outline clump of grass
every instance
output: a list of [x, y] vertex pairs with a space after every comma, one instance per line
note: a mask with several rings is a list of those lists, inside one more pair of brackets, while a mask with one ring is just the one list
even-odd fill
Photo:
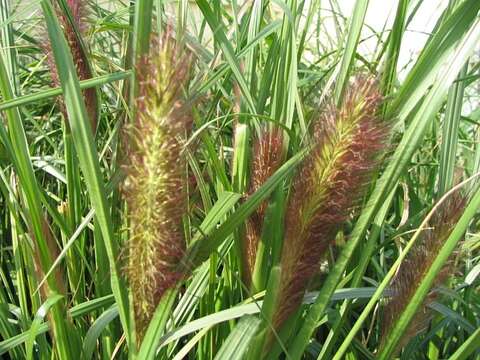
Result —
[[161, 38], [154, 38], [149, 55], [140, 60], [138, 67], [140, 94], [136, 102], [136, 116], [132, 123], [125, 127], [125, 160], [123, 166], [126, 176], [123, 189], [128, 208], [128, 216], [130, 235], [126, 273], [132, 295], [137, 335], [141, 339], [159, 301], [166, 290], [173, 287], [184, 276], [177, 268], [185, 249], [182, 220], [187, 210], [185, 159], [183, 153], [183, 140], [192, 120], [182, 93], [188, 84], [190, 64], [190, 57], [175, 41], [169, 29]]
[[[79, 80], [84, 80], [92, 78], [92, 72], [89, 60], [89, 52], [84, 39], [86, 38], [89, 12], [86, 0], [66, 0], [65, 3], [68, 9], [62, 10], [57, 2], [55, 2], [55, 8], [61, 27], [70, 49]], [[96, 88], [90, 88], [83, 90], [84, 99], [92, 130], [94, 134], [97, 128], [98, 108], [98, 98]], [[47, 56], [47, 61], [51, 74], [52, 81], [55, 86], [60, 87], [60, 81], [50, 41], [42, 42], [42, 47]], [[66, 120], [68, 117], [65, 106], [60, 100], [60, 109]], [[71, 16], [67, 16], [66, 11], [69, 11]]]
[[[391, 284], [399, 263], [395, 237], [417, 221], [439, 193], [436, 181], [449, 187], [455, 167], [462, 167], [462, 179], [480, 171], [480, 148], [475, 109], [478, 57], [472, 56], [478, 41], [479, 0], [466, 0], [438, 6], [438, 23], [425, 27], [425, 49], [407, 50], [411, 20], [426, 15], [405, 0], [398, 1], [395, 17], [385, 29], [374, 25], [365, 33], [373, 3], [359, 0], [348, 14], [336, 1], [287, 1], [280, 7], [272, 1], [181, 1], [176, 5], [160, 1], [126, 1], [45, 0], [41, 3], [54, 47], [56, 62], [49, 65], [62, 76], [62, 99], [69, 108], [63, 117], [60, 100], [52, 110], [51, 75], [42, 68], [46, 55], [38, 46], [49, 40], [38, 34], [36, 24], [43, 21], [35, 7], [14, 6], [10, 0], [1, 0], [0, 120], [0, 259], [0, 357], [16, 359], [41, 358], [136, 358], [247, 359], [307, 358], [332, 359], [375, 357], [390, 359], [407, 326], [396, 321], [391, 331], [378, 320], [378, 305], [389, 305], [385, 288]], [[451, 296], [431, 295], [451, 313], [435, 313], [435, 323], [407, 347], [402, 357], [477, 358], [478, 326], [478, 213], [480, 195], [477, 184], [460, 219], [431, 266], [400, 316], [403, 321], [411, 318], [425, 294], [465, 229], [469, 238], [455, 264]], [[187, 85], [186, 65], [182, 50], [161, 51], [158, 38], [149, 56], [139, 62], [153, 31], [162, 31], [165, 19], [176, 24], [176, 32], [198, 56], [187, 94], [203, 100], [195, 109], [195, 132], [185, 146], [190, 120], [182, 91]], [[90, 62], [100, 108], [95, 141], [90, 137], [83, 104], [86, 92], [79, 89], [77, 72], [84, 72], [74, 59]], [[378, 114], [398, 118], [392, 149], [395, 155], [386, 159], [378, 180], [364, 191], [371, 170], [381, 164], [375, 154], [384, 149], [383, 122], [375, 116], [378, 101]], [[365, 78], [349, 87], [348, 79], [362, 68], [377, 75], [385, 101], [364, 89]], [[282, 165], [275, 172], [277, 151], [265, 135], [274, 128], [256, 124], [265, 119], [283, 129]], [[331, 88], [338, 106], [311, 106]], [[320, 286], [316, 273], [327, 254], [329, 273]], [[346, 245], [330, 253], [332, 239], [341, 237], [345, 220]], [[121, 163], [128, 179], [121, 195], [116, 191]], [[238, 277], [254, 266], [252, 283], [247, 290]], [[330, 312], [342, 312], [338, 321], [319, 321]], [[350, 210], [368, 197], [368, 205], [356, 214]], [[272, 320], [277, 325], [278, 343], [273, 343]], [[313, 305], [299, 305], [307, 287], [306, 297]], [[69, 43], [54, 43], [65, 33]], [[345, 93], [356, 105], [341, 102]], [[115, 313], [118, 304], [119, 320], [108, 321]], [[192, 182], [182, 183], [185, 169]], [[139, 76], [132, 76], [132, 64], [138, 67]], [[251, 302], [264, 298], [261, 308]], [[54, 128], [60, 116], [66, 123]], [[147, 326], [156, 333], [144, 336]], [[239, 228], [247, 223], [247, 234]]]
[[[251, 163], [250, 180], [248, 195], [251, 195], [258, 190], [271, 175], [279, 168], [282, 163], [283, 132], [281, 128], [275, 126], [270, 128], [266, 126], [261, 128], [259, 134], [254, 138]], [[244, 276], [244, 281], [247, 285], [251, 284], [255, 264], [258, 245], [260, 240], [265, 213], [268, 203], [264, 201], [246, 222], [245, 237], [243, 242]]]
[[[430, 226], [422, 232], [422, 238], [411, 249], [401, 266], [392, 284], [393, 295], [385, 307], [382, 325], [382, 339], [380, 347], [382, 347], [400, 314], [402, 314], [424, 278], [439, 252], [461, 216], [466, 205], [466, 199], [458, 190], [451, 194], [434, 214], [430, 222]], [[414, 336], [426, 328], [431, 317], [431, 312], [428, 307], [439, 295], [433, 290], [428, 295], [410, 323], [396, 347], [396, 353]], [[453, 253], [438, 274], [432, 287], [437, 287], [444, 283], [454, 271], [454, 260], [457, 254]]]
[[281, 261], [281, 287], [279, 292], [278, 305], [274, 318], [274, 325], [278, 328], [300, 305], [309, 282], [319, 269], [319, 263], [327, 248], [334, 240], [337, 233], [364, 192], [372, 170], [376, 168], [379, 153], [386, 148], [387, 127], [376, 114], [382, 98], [377, 88], [375, 80], [360, 77], [348, 88], [343, 104], [337, 109], [333, 103], [326, 105], [325, 109], [314, 124], [313, 147], [295, 178], [288, 203], [285, 218], [285, 235]]

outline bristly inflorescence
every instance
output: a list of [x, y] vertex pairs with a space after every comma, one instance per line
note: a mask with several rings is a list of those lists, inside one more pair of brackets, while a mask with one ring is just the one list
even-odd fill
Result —
[[183, 92], [188, 84], [190, 64], [190, 57], [183, 48], [178, 45], [169, 30], [160, 38], [153, 38], [149, 55], [140, 60], [138, 65], [139, 93], [136, 103], [136, 113], [134, 121], [126, 126], [124, 133], [124, 153], [125, 160], [123, 166], [126, 176], [123, 192], [128, 208], [128, 216], [130, 235], [126, 273], [132, 295], [138, 339], [142, 337], [158, 303], [165, 292], [176, 285], [183, 275], [177, 268], [185, 251], [185, 241], [183, 232], [182, 219], [187, 210], [186, 177], [186, 164], [183, 152], [185, 135], [191, 126], [191, 118], [187, 105], [183, 100]]
[[[438, 253], [451, 233], [463, 212], [466, 205], [466, 198], [458, 191], [454, 191], [436, 211], [429, 222], [429, 227], [423, 230], [421, 237], [412, 247], [402, 264], [392, 284], [393, 295], [386, 304], [382, 323], [382, 344], [384, 343], [399, 316], [403, 312], [428, 272]], [[439, 296], [435, 291], [431, 291], [427, 296], [407, 328], [397, 346], [396, 351], [400, 350], [410, 339], [425, 328], [428, 324], [431, 314], [427, 307]], [[440, 271], [434, 281], [433, 288], [437, 287], [444, 283], [454, 271], [453, 261], [456, 256], [455, 252]]]
[[[88, 14], [87, 1], [83, 0], [66, 0], [65, 3], [71, 15], [71, 22], [57, 2], [55, 2], [55, 9], [65, 37], [69, 46], [79, 79], [84, 80], [92, 78], [92, 73], [88, 57], [88, 52], [84, 40], [87, 32]], [[93, 134], [96, 132], [98, 112], [98, 102], [97, 93], [95, 88], [83, 89], [83, 95]], [[51, 48], [52, 46], [48, 40], [41, 45], [47, 56], [47, 60], [50, 70], [53, 84], [59, 88], [60, 82], [58, 72], [53, 54]], [[68, 118], [64, 103], [60, 101], [60, 108], [66, 119]]]
[[[255, 193], [276, 170], [281, 166], [283, 158], [283, 130], [276, 126], [271, 127], [263, 126], [253, 141], [253, 147], [250, 174], [250, 182], [248, 191], [248, 195]], [[267, 201], [264, 201], [246, 222], [245, 237], [242, 244], [243, 248], [244, 268], [244, 280], [247, 284], [251, 284], [251, 279], [255, 264], [257, 249], [260, 240], [264, 217], [267, 206]]]
[[278, 328], [300, 305], [309, 282], [318, 271], [321, 259], [328, 247], [334, 240], [340, 228], [363, 195], [371, 174], [378, 164], [380, 153], [385, 150], [388, 134], [388, 126], [377, 117], [377, 110], [382, 98], [373, 79], [360, 77], [348, 88], [342, 105], [338, 108], [332, 103], [327, 105], [317, 121], [313, 123], [313, 147], [310, 153], [305, 159], [293, 183], [287, 207], [285, 219], [285, 231], [281, 262], [281, 284], [277, 309], [274, 318], [274, 325]]

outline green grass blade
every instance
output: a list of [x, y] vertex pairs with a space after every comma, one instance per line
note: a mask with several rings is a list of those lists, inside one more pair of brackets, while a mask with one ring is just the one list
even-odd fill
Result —
[[334, 93], [335, 103], [339, 106], [342, 101], [345, 89], [348, 84], [349, 74], [354, 61], [355, 55], [364, 21], [369, 1], [367, 0], [356, 0], [353, 10], [347, 39], [339, 73], [337, 79]]
[[450, 16], [445, 21], [441, 22], [438, 29], [429, 40], [427, 45], [418, 59], [414, 67], [408, 74], [397, 94], [387, 110], [387, 118], [396, 115], [403, 120], [417, 105], [431, 86], [441, 73], [443, 65], [451, 52], [455, 51], [455, 47], [459, 40], [463, 38], [471, 27], [475, 20], [480, 8], [480, 2], [473, 0], [466, 0], [460, 4]]
[[170, 316], [172, 307], [177, 293], [177, 290], [169, 290], [164, 294], [157, 307], [143, 339], [138, 354], [138, 358], [147, 360], [154, 359], [157, 351], [159, 341], [164, 332], [167, 321]]
[[140, 0], [135, 3], [134, 25], [133, 34], [133, 48], [134, 50], [133, 55], [132, 64], [135, 65], [139, 57], [144, 54], [148, 53], [150, 42], [150, 37], [152, 29], [153, 7], [153, 0]]
[[245, 317], [237, 324], [228, 337], [216, 355], [214, 360], [241, 360], [245, 358], [244, 356], [257, 329], [261, 320], [256, 317], [251, 316], [249, 317]]
[[[48, 321], [37, 327], [32, 335], [31, 329], [23, 333], [17, 335], [8, 339], [3, 340], [0, 344], [0, 355], [2, 355], [25, 342], [31, 337], [35, 337], [39, 335], [48, 331], [49, 327]], [[114, 297], [111, 295], [109, 295], [104, 297], [91, 300], [81, 304], [75, 306], [70, 309], [69, 313], [73, 318], [77, 318], [110, 305], [114, 302]]]
[[261, 310], [262, 316], [261, 331], [258, 332], [255, 339], [252, 343], [252, 347], [249, 351], [249, 357], [254, 358], [261, 358], [263, 354], [266, 338], [270, 331], [270, 329], [273, 329], [272, 324], [273, 317], [278, 304], [278, 289], [280, 288], [281, 272], [281, 266], [274, 266], [271, 270], [270, 277], [264, 301], [263, 301]]
[[[62, 88], [53, 88], [36, 93], [32, 94], [25, 95], [1, 102], [0, 105], [0, 110], [4, 110], [25, 105], [34, 103], [38, 101], [47, 99], [55, 97], [62, 94]], [[131, 75], [131, 71], [124, 71], [101, 76], [86, 80], [79, 81], [80, 89], [86, 89], [97, 86], [117, 81], [123, 80], [127, 78]]]
[[92, 132], [72, 58], [66, 42], [54, 13], [52, 6], [48, 0], [43, 0], [42, 7], [48, 27], [48, 32], [51, 43], [56, 44], [53, 48], [56, 63], [63, 91], [65, 104], [68, 112], [73, 139], [92, 204], [96, 213], [97, 224], [101, 227], [102, 236], [107, 252], [110, 266], [112, 290], [119, 308], [120, 316], [130, 350], [134, 352], [133, 342], [131, 338], [128, 300], [126, 288], [124, 281], [119, 275], [118, 254], [118, 247], [114, 238], [112, 221], [106, 195], [106, 190], [96, 150], [94, 145]]
[[448, 94], [447, 104], [446, 108], [444, 121], [442, 127], [442, 141], [440, 151], [440, 159], [438, 196], [442, 196], [447, 190], [453, 186], [455, 166], [456, 162], [457, 146], [459, 140], [458, 135], [458, 131], [460, 122], [462, 106], [464, 101], [464, 95], [465, 83], [462, 79], [466, 76], [468, 65], [466, 65], [461, 71], [456, 82], [452, 86]]
[[[17, 109], [6, 110], [9, 140], [2, 122], [0, 125], [2, 141], [12, 157], [12, 161], [15, 167], [28, 206], [29, 224], [30, 230], [35, 238], [39, 250], [38, 254], [42, 268], [46, 269], [52, 264], [52, 258], [46, 237], [51, 235], [44, 233], [44, 223], [45, 221], [41, 201], [41, 190], [36, 180], [29, 152], [25, 133], [19, 113]], [[68, 321], [65, 317], [65, 305], [63, 301], [59, 301], [53, 307], [52, 312], [52, 316], [55, 320], [52, 326], [56, 339], [56, 346], [59, 356], [70, 359], [77, 346], [77, 337], [69, 332], [69, 326]], [[9, 100], [13, 98], [13, 93], [4, 63], [3, 55], [0, 55], [0, 92], [5, 100]], [[53, 277], [48, 278], [48, 285], [52, 292], [59, 292], [58, 285]]]
[[153, 6], [153, 0], [139, 0], [135, 2], [134, 9], [132, 42], [129, 44], [131, 47], [131, 57], [128, 64], [133, 70], [130, 82], [130, 110], [134, 112], [134, 100], [137, 96], [138, 92], [138, 83], [136, 73], [136, 65], [140, 57], [148, 53], [149, 49], [151, 32], [152, 30]]
[[218, 42], [229, 65], [237, 81], [243, 96], [249, 109], [253, 114], [257, 114], [253, 99], [246, 81], [241, 72], [239, 64], [233, 48], [230, 41], [226, 37], [222, 23], [217, 19], [210, 6], [206, 0], [196, 0], [197, 5], [203, 14], [213, 33], [215, 38]]
[[468, 359], [470, 355], [479, 349], [478, 345], [480, 342], [480, 328], [479, 328], [474, 332], [470, 335], [470, 336], [457, 350], [449, 359], [450, 360], [464, 360]]
[[102, 332], [118, 315], [118, 308], [115, 306], [113, 306], [107, 310], [100, 315], [95, 321], [89, 329], [84, 339], [82, 350], [82, 358], [87, 359], [91, 359], [95, 350], [97, 345], [97, 341]]
[[[372, 230], [366, 243], [361, 249], [362, 256], [356, 268], [354, 276], [351, 283], [353, 287], [360, 286], [365, 272], [378, 240], [382, 227], [395, 194], [393, 190], [377, 214], [372, 225]], [[343, 332], [343, 327], [351, 309], [352, 302], [348, 300], [345, 301], [340, 310], [341, 316], [334, 325], [323, 345], [317, 360], [325, 360], [331, 358], [331, 353], [336, 342]]]
[[30, 334], [26, 342], [26, 348], [27, 360], [31, 360], [33, 356], [33, 347], [35, 339], [38, 333], [38, 331], [42, 324], [44, 318], [52, 306], [53, 306], [64, 297], [58, 294], [50, 296], [38, 310], [33, 321], [29, 332]]
[[409, 4], [409, 0], [400, 0], [398, 3], [397, 12], [392, 30], [391, 31], [389, 39], [387, 56], [381, 82], [381, 92], [386, 96], [390, 94], [393, 88], [397, 73], [397, 67], [403, 35], [405, 30], [407, 10]]
[[0, 5], [0, 20], [3, 25], [0, 28], [0, 43], [2, 46], [2, 51], [4, 54], [4, 59], [6, 67], [13, 90], [14, 94], [17, 94], [18, 88], [17, 80], [15, 75], [18, 69], [17, 59], [15, 50], [14, 33], [12, 24], [8, 20], [12, 15], [10, 1], [6, 0], [1, 0]]
[[[164, 346], [187, 335], [191, 334], [199, 330], [212, 326], [248, 315], [258, 314], [262, 311], [263, 301], [257, 299], [265, 292], [262, 292], [240, 304], [235, 305], [228, 309], [223, 310], [198, 318], [170, 331], [160, 339], [160, 347]], [[348, 288], [337, 290], [331, 298], [332, 301], [336, 301], [348, 299], [368, 299], [376, 292], [376, 288]], [[320, 293], [316, 292], [305, 294], [303, 301], [304, 304], [312, 304]], [[391, 292], [386, 291], [384, 296], [391, 296]]]
[[[284, 12], [281, 32], [277, 44], [280, 54], [276, 59], [272, 100], [271, 116], [288, 129], [292, 127], [295, 108], [295, 101], [297, 93], [298, 73], [296, 38], [296, 25], [295, 21], [297, 8], [297, 0], [289, 0], [282, 8]], [[288, 139], [284, 139], [284, 153], [286, 153], [288, 146]]]

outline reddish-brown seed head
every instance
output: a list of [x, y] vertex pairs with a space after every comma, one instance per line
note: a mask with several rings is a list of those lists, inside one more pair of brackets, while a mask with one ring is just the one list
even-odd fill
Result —
[[[429, 223], [429, 227], [422, 231], [421, 237], [412, 247], [402, 264], [392, 284], [393, 296], [388, 300], [384, 310], [382, 325], [382, 345], [388, 336], [400, 314], [404, 311], [435, 259], [438, 253], [451, 233], [463, 212], [466, 205], [466, 198], [459, 192], [452, 193], [433, 215]], [[413, 319], [408, 326], [396, 349], [398, 352], [414, 336], [428, 325], [431, 313], [426, 307], [436, 299], [437, 295], [433, 290], [426, 298]], [[443, 284], [452, 273], [454, 253], [436, 277], [433, 288]]]
[[279, 305], [273, 321], [278, 328], [300, 305], [309, 282], [319, 270], [320, 261], [327, 248], [334, 240], [337, 233], [363, 195], [370, 178], [371, 173], [378, 164], [379, 155], [386, 147], [388, 128], [377, 116], [376, 112], [381, 101], [381, 96], [373, 79], [359, 78], [347, 89], [343, 105], [338, 109], [332, 104], [325, 105], [324, 110], [314, 124], [313, 149], [304, 161], [293, 183], [285, 218], [285, 232], [281, 263], [282, 275]]
[[[283, 159], [283, 130], [278, 127], [270, 127], [264, 126], [253, 140], [253, 147], [250, 174], [250, 184], [247, 195], [251, 195], [258, 190], [273, 173], [281, 166]], [[263, 223], [266, 209], [268, 202], [264, 201], [246, 222], [245, 237], [242, 244], [243, 248], [244, 270], [244, 281], [250, 285], [256, 259], [257, 248], [260, 240]]]

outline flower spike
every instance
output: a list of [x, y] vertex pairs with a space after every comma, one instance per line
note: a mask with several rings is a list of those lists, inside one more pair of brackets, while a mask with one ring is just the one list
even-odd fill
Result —
[[314, 124], [313, 147], [294, 180], [285, 216], [285, 231], [281, 262], [281, 286], [277, 309], [274, 318], [274, 325], [278, 328], [300, 305], [306, 289], [313, 276], [318, 272], [321, 259], [343, 224], [364, 193], [372, 172], [378, 164], [379, 155], [386, 147], [388, 127], [375, 115], [382, 99], [374, 80], [360, 77], [348, 88], [342, 105], [338, 110], [333, 103], [326, 106], [325, 110]]
[[137, 109], [134, 121], [125, 128], [125, 160], [123, 168], [127, 175], [123, 189], [124, 196], [127, 203], [130, 234], [126, 272], [133, 299], [136, 326], [138, 339], [142, 338], [157, 305], [165, 292], [176, 285], [183, 276], [178, 267], [186, 247], [183, 231], [182, 220], [187, 211], [186, 178], [186, 164], [183, 152], [185, 134], [191, 126], [191, 116], [183, 99], [182, 92], [188, 84], [190, 64], [190, 57], [174, 40], [169, 29], [162, 37], [153, 39], [149, 55], [143, 58], [138, 66], [139, 82], [139, 96], [136, 102]]

